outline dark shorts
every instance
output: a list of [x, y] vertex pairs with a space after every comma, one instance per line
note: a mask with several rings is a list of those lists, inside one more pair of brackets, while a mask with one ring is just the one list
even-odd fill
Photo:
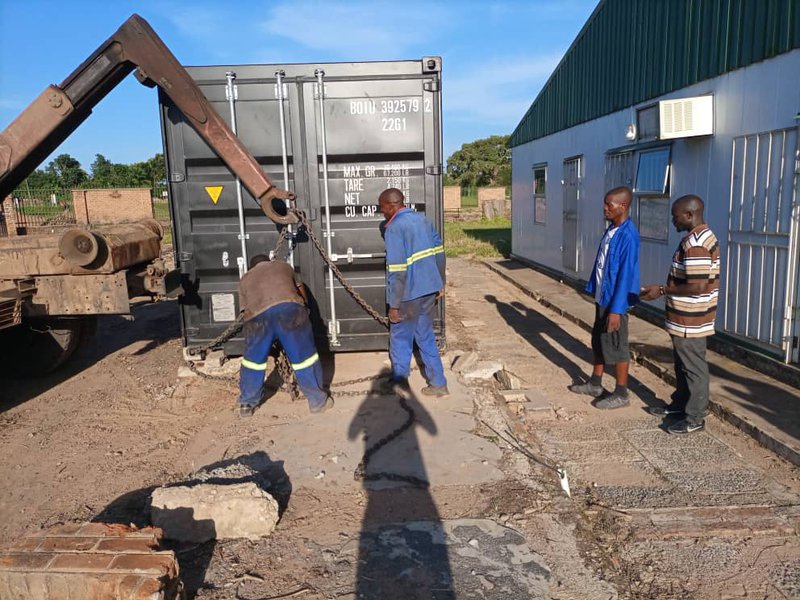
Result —
[[620, 327], [616, 332], [606, 332], [606, 324], [608, 311], [595, 304], [595, 319], [592, 330], [591, 342], [595, 364], [604, 364], [611, 365], [630, 361], [630, 355], [628, 339], [628, 315], [622, 313]]

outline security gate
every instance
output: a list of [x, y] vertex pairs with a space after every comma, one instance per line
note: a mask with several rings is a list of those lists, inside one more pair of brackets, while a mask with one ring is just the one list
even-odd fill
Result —
[[796, 307], [798, 280], [798, 195], [797, 191], [798, 153], [798, 128], [790, 128], [736, 137], [733, 142], [727, 257], [725, 268], [726, 278], [726, 299], [723, 318], [724, 330], [762, 344], [782, 356], [785, 362], [798, 362], [798, 316]]
[[579, 228], [579, 204], [581, 197], [582, 157], [575, 157], [564, 161], [563, 170], [563, 223], [562, 252], [563, 268], [578, 272], [581, 266], [581, 251], [578, 234]]

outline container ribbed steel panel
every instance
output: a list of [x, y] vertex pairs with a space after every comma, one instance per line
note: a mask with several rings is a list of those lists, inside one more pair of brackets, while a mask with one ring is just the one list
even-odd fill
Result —
[[690, 85], [800, 47], [800, 3], [796, 0], [602, 0], [597, 7], [511, 136], [510, 145], [516, 146]]
[[[389, 62], [189, 67], [188, 71], [218, 112], [230, 123], [230, 104], [226, 95], [228, 71], [235, 73], [234, 108], [238, 135], [277, 186], [293, 190], [297, 195], [296, 207], [307, 214], [320, 241], [327, 243], [324, 158], [327, 164], [331, 251], [346, 278], [365, 299], [382, 313], [385, 309], [385, 251], [380, 229], [383, 220], [376, 199], [389, 186], [402, 189], [411, 208], [425, 213], [442, 232], [441, 61], [437, 56], [420, 60]], [[163, 93], [160, 97], [163, 140], [169, 176], [169, 193], [176, 261], [182, 273], [184, 293], [181, 304], [184, 345], [201, 346], [221, 334], [238, 312], [239, 258], [242, 254], [236, 186], [233, 176]], [[327, 267], [307, 237], [300, 235], [293, 253], [295, 267], [310, 290], [313, 325], [320, 345], [335, 350], [384, 350], [388, 344], [387, 330], [368, 316], [337, 281], [331, 288]], [[242, 189], [247, 257], [274, 249], [280, 228], [264, 216], [254, 199]], [[276, 74], [281, 72], [288, 181], [284, 177], [279, 91]], [[243, 340], [237, 337], [225, 345], [225, 354], [238, 355], [243, 349]], [[441, 304], [436, 325], [439, 336], [443, 336], [444, 308]], [[324, 92], [320, 96], [320, 71]]]

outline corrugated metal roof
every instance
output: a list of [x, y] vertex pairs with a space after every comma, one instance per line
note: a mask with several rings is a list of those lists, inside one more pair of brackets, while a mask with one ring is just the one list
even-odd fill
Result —
[[597, 7], [511, 136], [510, 145], [516, 146], [667, 93], [800, 47], [800, 0], [601, 0]]

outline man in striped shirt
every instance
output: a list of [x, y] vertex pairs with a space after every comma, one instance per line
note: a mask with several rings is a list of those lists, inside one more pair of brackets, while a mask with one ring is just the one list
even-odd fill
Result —
[[704, 220], [704, 202], [696, 195], [687, 195], [676, 200], [672, 207], [672, 221], [677, 231], [688, 231], [675, 252], [666, 285], [651, 285], [643, 288], [641, 299], [652, 300], [662, 295], [666, 296], [666, 317], [665, 326], [672, 339], [677, 386], [670, 405], [651, 408], [651, 413], [661, 416], [682, 415], [682, 420], [668, 427], [669, 433], [684, 434], [704, 429], [704, 417], [709, 401], [709, 373], [706, 358], [706, 338], [714, 334], [720, 270], [720, 253], [717, 239]]

